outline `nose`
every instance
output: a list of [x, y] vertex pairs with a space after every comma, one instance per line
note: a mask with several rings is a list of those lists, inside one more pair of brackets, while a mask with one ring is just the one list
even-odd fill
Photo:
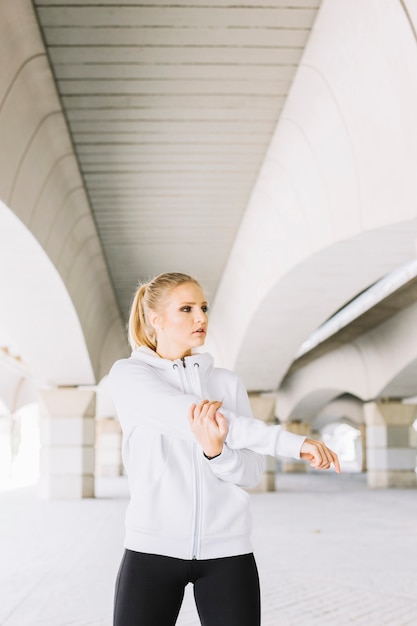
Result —
[[206, 323], [207, 319], [207, 314], [203, 311], [200, 309], [199, 309], [196, 314], [195, 319], [196, 323], [201, 322]]

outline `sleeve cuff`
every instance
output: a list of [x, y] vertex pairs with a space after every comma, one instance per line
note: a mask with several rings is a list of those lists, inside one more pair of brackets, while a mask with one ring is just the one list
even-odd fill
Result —
[[228, 448], [228, 447], [225, 443], [223, 446], [222, 452], [218, 455], [214, 457], [210, 458], [206, 456], [203, 451], [203, 456], [210, 465], [216, 465], [218, 466], [227, 464], [229, 462], [233, 462], [234, 456], [233, 451]]
[[301, 448], [306, 438], [306, 436], [299, 435], [286, 431], [281, 427], [279, 435], [277, 442], [277, 455], [300, 459], [300, 454]]
[[216, 458], [222, 454], [223, 453], [220, 453], [216, 455], [211, 457], [206, 455], [203, 450], [203, 454], [206, 459], [210, 461]]

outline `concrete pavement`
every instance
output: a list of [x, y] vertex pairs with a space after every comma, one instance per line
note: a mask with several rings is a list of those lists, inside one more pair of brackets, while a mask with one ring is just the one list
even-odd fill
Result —
[[[368, 490], [364, 476], [355, 474], [312, 473], [304, 475], [277, 475], [277, 493], [251, 495], [254, 524], [253, 541], [262, 584], [263, 626], [383, 626], [417, 626], [417, 492], [413, 490]], [[127, 501], [126, 480], [122, 478], [97, 481], [97, 499], [70, 502], [38, 500], [35, 487], [0, 493], [0, 626], [111, 626], [111, 618], [114, 581], [122, 553], [123, 521]], [[195, 626], [199, 624], [192, 597], [192, 589], [188, 588], [177, 626]]]

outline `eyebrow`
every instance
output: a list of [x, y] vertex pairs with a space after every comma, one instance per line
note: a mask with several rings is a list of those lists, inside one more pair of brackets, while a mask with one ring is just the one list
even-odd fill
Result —
[[[194, 302], [183, 302], [181, 303], [182, 307], [184, 305], [195, 305], [198, 303]], [[201, 305], [207, 305], [208, 303], [207, 301], [203, 301], [202, 303], [201, 301]]]

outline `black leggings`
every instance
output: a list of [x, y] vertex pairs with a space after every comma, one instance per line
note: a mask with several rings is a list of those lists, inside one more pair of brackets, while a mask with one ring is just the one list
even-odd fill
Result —
[[125, 550], [116, 583], [114, 614], [114, 626], [175, 626], [183, 599], [185, 586], [191, 582], [194, 586], [194, 595], [199, 616], [203, 626], [260, 626], [260, 598], [258, 572], [253, 554], [205, 560], [186, 560]]

